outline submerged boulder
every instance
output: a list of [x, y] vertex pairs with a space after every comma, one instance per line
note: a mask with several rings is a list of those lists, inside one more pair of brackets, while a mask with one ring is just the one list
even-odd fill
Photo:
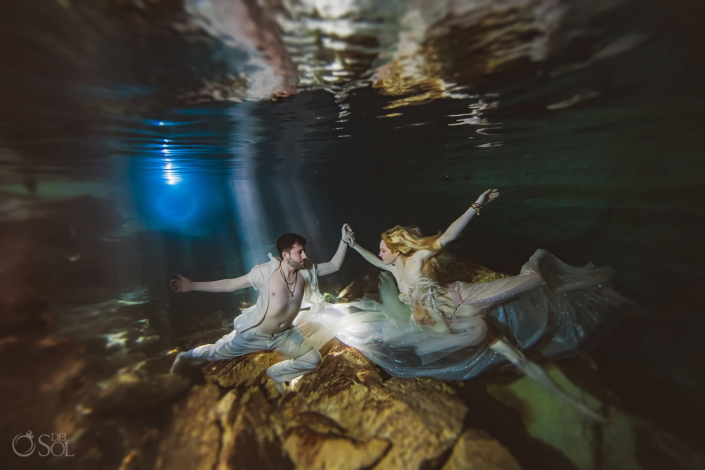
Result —
[[[496, 441], [479, 431], [465, 432], [463, 422], [468, 408], [448, 382], [427, 378], [402, 379], [389, 377], [361, 353], [333, 339], [324, 349], [322, 366], [292, 383], [291, 390], [281, 397], [264, 371], [279, 359], [275, 353], [264, 352], [202, 366], [207, 384], [193, 387], [173, 408], [173, 421], [160, 445], [157, 468], [307, 468], [351, 468], [440, 468], [453, 454], [454, 469], [471, 459], [478, 468], [519, 468], [510, 453]], [[492, 443], [493, 452], [484, 454], [476, 449]]]
[[172, 397], [184, 390], [190, 385], [191, 381], [188, 377], [177, 375], [170, 375], [163, 362], [155, 359], [149, 359], [120, 370], [112, 377], [97, 383], [88, 393], [82, 404], [94, 410], [103, 411], [133, 411], [147, 409]]
[[[631, 470], [673, 468], [702, 468], [705, 464], [705, 454], [700, 450], [693, 449], [669, 432], [642, 418], [632, 415], [625, 410], [618, 397], [605, 388], [592, 361], [584, 355], [563, 363], [544, 365], [545, 369], [556, 382], [571, 395], [580, 398], [593, 409], [598, 410], [608, 419], [604, 425], [597, 424], [527, 377], [521, 377], [508, 383], [499, 380], [486, 386], [486, 391], [492, 398], [517, 414], [527, 434], [527, 439], [520, 443], [513, 439], [512, 451], [517, 452], [517, 456], [527, 460], [529, 450], [521, 447], [533, 447], [531, 459], [537, 459], [537, 442], [546, 445], [566, 457], [563, 465], [582, 470], [610, 469]], [[498, 414], [493, 418], [499, 420], [507, 418]], [[498, 432], [496, 437], [503, 438], [502, 432]]]
[[521, 467], [514, 457], [496, 440], [483, 431], [473, 429], [469, 429], [464, 432], [453, 448], [451, 456], [442, 468], [442, 470], [478, 470], [488, 468], [508, 470], [520, 470]]
[[38, 438], [42, 433], [51, 432], [69, 433], [68, 426], [63, 429], [54, 431], [54, 424], [79, 386], [86, 366], [85, 350], [78, 342], [67, 336], [56, 334], [46, 336], [34, 335], [0, 337], [0, 417], [0, 440], [6, 443], [0, 451], [0, 458], [7, 468], [39, 468], [40, 459], [23, 459], [14, 454], [10, 445], [16, 435], [31, 430]]

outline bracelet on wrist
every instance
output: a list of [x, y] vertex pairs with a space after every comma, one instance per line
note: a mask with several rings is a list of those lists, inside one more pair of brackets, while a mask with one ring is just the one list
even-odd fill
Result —
[[476, 210], [477, 215], [480, 215], [480, 212], [483, 206], [481, 203], [478, 203], [474, 202], [473, 204], [472, 202], [471, 208], [472, 208]]

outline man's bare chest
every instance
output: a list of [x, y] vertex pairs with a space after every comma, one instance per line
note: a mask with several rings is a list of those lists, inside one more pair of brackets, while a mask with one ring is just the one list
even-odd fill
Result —
[[280, 304], [292, 302], [299, 302], [302, 300], [305, 288], [305, 282], [303, 277], [299, 272], [293, 279], [289, 279], [287, 284], [279, 271], [275, 271], [272, 276], [269, 288], [270, 303]]

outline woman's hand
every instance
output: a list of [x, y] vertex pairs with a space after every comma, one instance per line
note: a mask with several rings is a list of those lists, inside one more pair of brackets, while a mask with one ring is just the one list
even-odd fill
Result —
[[354, 247], [356, 244], [353, 231], [352, 230], [348, 224], [345, 224], [342, 229], [342, 240], [351, 247]]
[[477, 200], [476, 203], [482, 205], [486, 204], [490, 202], [491, 202], [498, 197], [499, 197], [499, 191], [496, 189], [488, 189], [488, 190], [482, 193]]
[[173, 292], [183, 293], [188, 292], [192, 290], [192, 281], [186, 278], [179, 274], [178, 275], [178, 279], [174, 279], [170, 281], [170, 287]]

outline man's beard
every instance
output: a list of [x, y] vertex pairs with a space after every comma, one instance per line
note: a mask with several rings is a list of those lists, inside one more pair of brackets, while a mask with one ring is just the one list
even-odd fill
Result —
[[288, 258], [287, 263], [289, 267], [295, 270], [300, 270], [304, 268], [305, 266], [305, 260], [299, 261], [294, 261]]

